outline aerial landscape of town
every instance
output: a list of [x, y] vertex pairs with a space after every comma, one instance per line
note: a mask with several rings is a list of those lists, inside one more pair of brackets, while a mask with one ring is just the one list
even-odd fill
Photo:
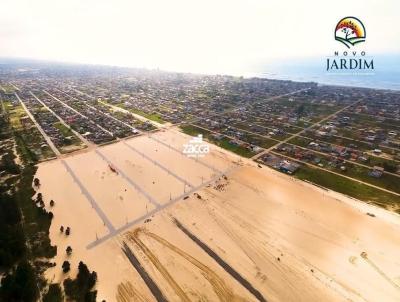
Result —
[[[324, 85], [311, 82], [300, 82], [216, 75], [203, 75], [118, 67], [20, 62], [2, 64], [0, 68], [1, 134], [1, 242], [4, 247], [0, 255], [2, 274], [1, 301], [62, 301], [64, 295], [71, 301], [400, 301], [400, 279], [398, 258], [400, 199], [400, 96], [399, 91]], [[192, 141], [207, 145], [207, 154], [190, 157], [182, 149]], [[18, 263], [15, 275], [6, 273]], [[19, 278], [26, 280], [23, 287], [18, 287]]]
[[315, 0], [145, 0], [2, 0], [0, 23], [0, 302], [400, 302], [400, 43], [399, 0], [338, 0], [331, 3]]

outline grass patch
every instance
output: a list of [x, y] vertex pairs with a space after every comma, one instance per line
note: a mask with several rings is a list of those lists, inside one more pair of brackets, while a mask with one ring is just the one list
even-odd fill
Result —
[[222, 139], [218, 140], [217, 139], [213, 137], [211, 132], [201, 128], [191, 125], [184, 125], [179, 127], [183, 130], [183, 132], [189, 135], [194, 136], [196, 136], [201, 133], [206, 140], [220, 147], [235, 153], [241, 156], [249, 158], [250, 157], [254, 156], [256, 153], [244, 147], [234, 144], [231, 143], [229, 138], [223, 136]]
[[364, 201], [369, 201], [384, 208], [389, 207], [394, 205], [396, 208], [400, 203], [400, 197], [380, 190], [337, 175], [308, 166], [302, 165], [300, 169], [296, 172], [295, 177], [303, 180], [307, 180], [321, 186]]
[[55, 127], [60, 130], [60, 131], [64, 137], [67, 137], [74, 136], [74, 135], [70, 128], [67, 127], [60, 122], [58, 122], [54, 124], [54, 128]]
[[146, 113], [143, 111], [136, 109], [129, 109], [130, 111], [134, 113], [142, 116], [148, 119], [162, 124], [166, 122], [161, 118], [162, 117], [158, 114], [154, 113], [150, 114]]

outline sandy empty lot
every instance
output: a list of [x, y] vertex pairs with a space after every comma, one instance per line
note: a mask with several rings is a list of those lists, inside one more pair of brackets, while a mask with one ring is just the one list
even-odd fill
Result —
[[[201, 160], [204, 164], [186, 158], [178, 152], [191, 138], [172, 129], [154, 134], [154, 138], [140, 137], [99, 148], [99, 152], [114, 164], [118, 174], [111, 171], [108, 162], [94, 150], [64, 159], [79, 181], [80, 186], [60, 160], [40, 164], [37, 172], [46, 204], [51, 198], [57, 202], [52, 210], [55, 215], [50, 231], [52, 243], [58, 245], [57, 266], [47, 271], [47, 278], [58, 283], [66, 277], [61, 271], [61, 263], [68, 258], [74, 268], [68, 275], [75, 275], [77, 263], [81, 260], [98, 273], [98, 301], [153, 301], [165, 299], [173, 301], [400, 301], [400, 267], [399, 256], [400, 236], [398, 218], [376, 209], [368, 206], [352, 206], [357, 203], [341, 195], [311, 186], [266, 168], [261, 169], [245, 159], [238, 166], [236, 156], [214, 147], [211, 153]], [[209, 184], [190, 194], [184, 199], [182, 178], [196, 186], [211, 180]], [[112, 225], [111, 230], [79, 187], [83, 185]], [[120, 230], [127, 223], [151, 212], [149, 223], [139, 219], [138, 223]], [[135, 188], [127, 179], [134, 182], [149, 194], [159, 205], [152, 203], [147, 196]], [[67, 237], [58, 230], [61, 224], [72, 228], [72, 235]], [[161, 208], [170, 201], [170, 192], [178, 200], [167, 208]], [[89, 244], [108, 235], [106, 240], [88, 249]], [[73, 246], [73, 254], [69, 257], [64, 253], [67, 245]], [[229, 170], [226, 177], [217, 174], [216, 170], [223, 171]], [[130, 149], [128, 145], [145, 154], [147, 158]], [[366, 216], [366, 211], [376, 213], [377, 217]], [[154, 164], [149, 158], [158, 162], [163, 168]]]

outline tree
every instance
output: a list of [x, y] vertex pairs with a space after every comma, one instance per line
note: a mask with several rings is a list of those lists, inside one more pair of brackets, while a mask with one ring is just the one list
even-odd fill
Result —
[[63, 233], [64, 231], [64, 227], [62, 225], [60, 228], [60, 232]]
[[24, 262], [19, 263], [14, 273], [12, 274], [8, 274], [1, 280], [0, 295], [0, 301], [20, 301], [33, 302], [37, 300], [39, 293], [37, 285], [37, 281], [33, 267], [26, 261], [22, 261]]
[[299, 108], [298, 106], [296, 110], [297, 115], [301, 116], [304, 112], [305, 110], [305, 106], [306, 105], [302, 104], [300, 106], [299, 104]]
[[63, 282], [66, 295], [72, 300], [79, 301], [92, 302], [96, 302], [97, 290], [92, 290], [96, 283], [97, 279], [97, 272], [90, 272], [87, 266], [81, 261], [78, 266], [78, 273], [75, 279], [68, 278]]
[[62, 265], [63, 272], [66, 273], [69, 271], [70, 271], [70, 265], [69, 261], [64, 261]]
[[384, 170], [392, 173], [396, 173], [397, 169], [396, 165], [390, 163], [384, 162], [383, 165]]
[[39, 187], [40, 185], [40, 180], [38, 178], [34, 178], [34, 185], [35, 187]]
[[55, 204], [54, 200], [51, 200], [50, 202], [50, 206], [53, 207]]
[[65, 233], [68, 237], [69, 236], [71, 231], [70, 227], [67, 227]]
[[63, 300], [63, 295], [62, 290], [59, 284], [57, 283], [53, 284], [50, 284], [48, 291], [47, 291], [43, 297], [43, 302], [62, 302]]
[[41, 199], [38, 203], [40, 204], [38, 205], [40, 208], [44, 208], [45, 206], [44, 201]]
[[70, 247], [69, 245], [66, 249], [66, 251], [67, 255], [71, 255], [72, 251], [71, 245]]
[[25, 254], [26, 250], [25, 240], [21, 222], [21, 212], [15, 198], [15, 194], [11, 195], [7, 193], [2, 193], [0, 196], [0, 271], [6, 271], [14, 267], [17, 261]]
[[350, 28], [344, 27], [346, 28], [341, 29], [343, 30], [341, 31], [345, 33], [345, 39], [347, 40], [350, 35], [354, 34], [354, 31]]
[[43, 202], [43, 198], [42, 193], [39, 192], [36, 197], [36, 203], [40, 203]]

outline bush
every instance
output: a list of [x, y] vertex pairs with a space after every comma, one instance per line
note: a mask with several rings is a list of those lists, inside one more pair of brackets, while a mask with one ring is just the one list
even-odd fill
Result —
[[62, 269], [64, 273], [68, 273], [66, 272], [70, 271], [70, 265], [69, 261], [64, 261], [62, 265]]
[[59, 284], [57, 283], [55, 284], [50, 284], [49, 288], [47, 292], [44, 296], [43, 298], [43, 302], [62, 302], [63, 300], [63, 295], [62, 290]]
[[66, 279], [63, 283], [66, 295], [72, 300], [79, 302], [95, 302], [97, 295], [97, 290], [92, 291], [92, 289], [95, 285], [97, 280], [97, 272], [90, 272], [87, 266], [83, 262], [79, 262], [78, 271], [77, 277], [73, 280], [70, 278]]
[[33, 267], [26, 261], [21, 261], [23, 262], [19, 263], [14, 273], [8, 274], [3, 278], [1, 282], [0, 295], [0, 301], [17, 301], [32, 302], [37, 301], [39, 294], [37, 285], [37, 281]]
[[20, 212], [16, 201], [14, 197], [6, 193], [0, 194], [0, 268], [8, 269], [12, 267], [26, 252], [25, 240], [23, 230], [21, 224], [21, 212]]

